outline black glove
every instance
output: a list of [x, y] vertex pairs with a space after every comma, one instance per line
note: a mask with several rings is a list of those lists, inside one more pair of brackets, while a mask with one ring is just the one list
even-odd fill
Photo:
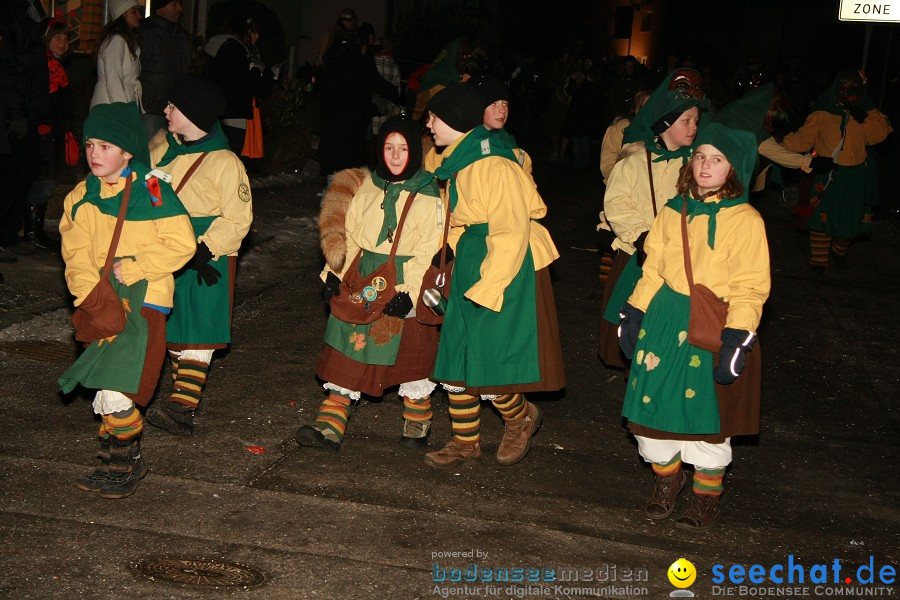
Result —
[[[446, 252], [445, 265], [451, 262], [454, 257], [454, 253], [452, 249], [449, 244], [445, 246]], [[441, 253], [440, 249], [434, 256], [431, 262], [432, 265], [440, 269]]]
[[329, 272], [327, 275], [322, 288], [322, 297], [325, 303], [328, 304], [331, 298], [339, 296], [340, 292], [340, 287], [341, 281], [334, 272]]
[[412, 300], [407, 292], [399, 292], [386, 304], [382, 312], [383, 315], [391, 316], [401, 318], [405, 317], [413, 307]]
[[756, 334], [744, 330], [728, 328], [722, 330], [721, 339], [723, 345], [719, 352], [719, 364], [714, 368], [713, 375], [716, 382], [725, 385], [733, 383], [744, 369], [746, 362], [745, 353], [751, 350], [756, 340]]
[[212, 253], [206, 244], [202, 242], [198, 244], [194, 257], [190, 263], [189, 268], [197, 271], [197, 285], [204, 283], [209, 286], [216, 284], [221, 275], [210, 263], [212, 259]]
[[10, 140], [21, 140], [27, 135], [28, 129], [28, 122], [27, 118], [20, 118], [9, 121], [7, 129], [7, 134]]
[[636, 259], [638, 267], [642, 267], [643, 264], [646, 258], [646, 254], [644, 250], [644, 245], [648, 232], [646, 231], [639, 235], [637, 239], [633, 243], [636, 250]]
[[823, 173], [838, 168], [831, 157], [821, 156], [815, 156], [811, 159], [810, 168], [817, 173]]
[[853, 105], [847, 107], [848, 110], [851, 117], [859, 123], [862, 124], [866, 119], [868, 115], [867, 112], [858, 106]]
[[619, 345], [626, 357], [631, 360], [634, 354], [636, 345], [641, 327], [642, 320], [644, 316], [644, 311], [637, 309], [626, 302], [620, 310], [620, 314], [621, 320], [618, 329]]

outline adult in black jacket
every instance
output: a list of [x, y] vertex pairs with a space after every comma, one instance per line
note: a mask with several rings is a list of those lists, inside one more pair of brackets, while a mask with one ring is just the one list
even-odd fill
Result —
[[189, 71], [193, 58], [193, 50], [190, 35], [178, 24], [183, 10], [181, 0], [155, 0], [153, 4], [154, 12], [150, 17], [142, 20], [140, 24], [141, 50], [140, 62], [141, 66], [140, 80], [142, 88], [142, 105], [146, 113], [141, 116], [148, 138], [152, 137], [158, 130], [167, 128], [167, 123], [164, 113], [168, 100], [168, 94], [173, 85]]
[[397, 89], [379, 75], [373, 59], [366, 55], [366, 43], [354, 32], [338, 31], [332, 45], [323, 58], [323, 67], [320, 78], [322, 100], [319, 154], [321, 175], [328, 176], [342, 169], [366, 165], [367, 130], [373, 109], [371, 101], [373, 93], [392, 101], [399, 100]]

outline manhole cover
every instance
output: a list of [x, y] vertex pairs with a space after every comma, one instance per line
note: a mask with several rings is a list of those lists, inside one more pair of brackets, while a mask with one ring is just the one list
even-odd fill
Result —
[[132, 566], [135, 570], [148, 577], [162, 579], [182, 584], [210, 587], [251, 587], [261, 584], [264, 580], [264, 574], [247, 566], [231, 563], [202, 559], [185, 559], [151, 558], [142, 560]]
[[0, 341], [0, 350], [8, 354], [13, 354], [23, 356], [27, 358], [48, 362], [67, 361], [72, 359], [75, 353], [75, 349], [72, 343], [66, 342], [39, 340], [16, 340], [14, 341]]

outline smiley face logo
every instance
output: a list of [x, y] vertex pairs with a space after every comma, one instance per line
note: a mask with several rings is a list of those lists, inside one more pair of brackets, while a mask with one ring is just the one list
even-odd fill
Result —
[[697, 573], [693, 564], [684, 558], [680, 558], [669, 567], [667, 573], [670, 583], [677, 588], [686, 588], [693, 584], [696, 578]]

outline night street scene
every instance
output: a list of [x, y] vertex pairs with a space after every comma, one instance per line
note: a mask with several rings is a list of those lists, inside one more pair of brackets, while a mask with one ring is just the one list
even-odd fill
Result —
[[3, 0], [0, 9], [0, 169], [6, 188], [0, 207], [0, 597], [14, 599], [370, 599], [893, 598], [900, 594], [900, 134], [900, 0], [563, 0], [555, 3], [490, 0]]

